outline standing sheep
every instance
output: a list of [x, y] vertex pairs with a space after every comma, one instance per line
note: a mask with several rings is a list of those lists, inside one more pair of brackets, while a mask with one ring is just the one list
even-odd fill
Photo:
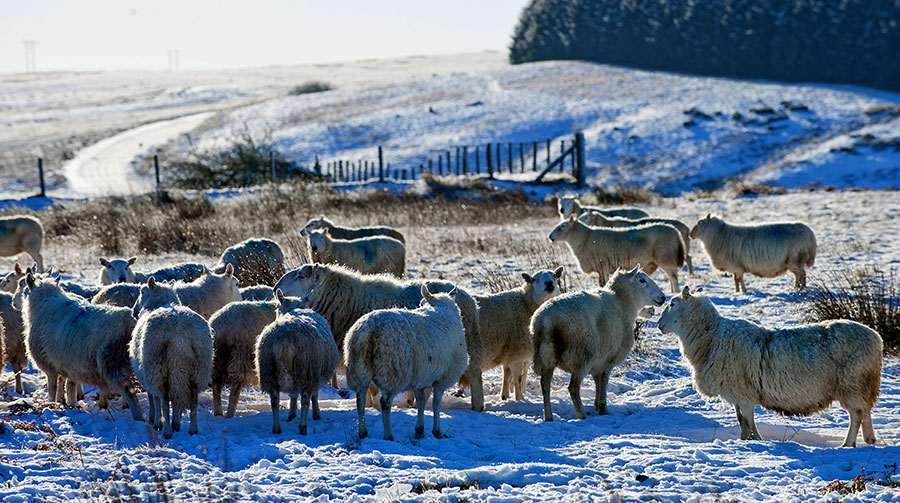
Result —
[[309, 220], [307, 224], [301, 229], [300, 234], [306, 236], [313, 231], [319, 230], [323, 231], [327, 230], [334, 239], [350, 240], [374, 236], [381, 236], [396, 239], [405, 245], [405, 239], [403, 235], [395, 229], [387, 227], [360, 227], [358, 228], [337, 226], [323, 216]]
[[376, 310], [361, 317], [348, 331], [344, 353], [348, 370], [348, 387], [356, 392], [359, 438], [368, 436], [365, 421], [365, 394], [373, 381], [381, 392], [381, 409], [385, 440], [393, 440], [390, 417], [393, 398], [400, 392], [412, 390], [415, 395], [418, 411], [414, 438], [424, 438], [424, 415], [427, 388], [433, 388], [433, 435], [437, 438], [444, 438], [440, 425], [440, 408], [443, 392], [459, 380], [466, 368], [466, 341], [459, 308], [455, 302], [456, 288], [448, 294], [431, 294], [425, 285], [420, 286], [422, 300], [418, 309], [392, 309]]
[[637, 267], [629, 271], [618, 270], [603, 289], [564, 294], [548, 301], [535, 312], [530, 323], [534, 353], [534, 370], [541, 378], [545, 421], [553, 421], [550, 400], [551, 385], [554, 369], [558, 367], [570, 373], [569, 390], [577, 418], [584, 419], [585, 415], [580, 396], [581, 383], [587, 373], [593, 376], [596, 385], [595, 408], [598, 414], [607, 414], [607, 386], [612, 369], [626, 358], [634, 345], [634, 327], [638, 312], [647, 305], [663, 306], [665, 295], [649, 276]]
[[212, 364], [213, 348], [210, 328], [206, 320], [195, 312], [181, 305], [173, 287], [164, 283], [157, 283], [152, 276], [142, 290], [131, 314], [138, 319], [128, 351], [135, 376], [147, 391], [150, 405], [150, 422], [158, 429], [162, 429], [165, 438], [171, 438], [173, 430], [180, 431], [180, 418], [185, 409], [190, 409], [190, 421], [189, 434], [198, 434], [197, 410], [199, 393], [209, 385]]
[[118, 259], [108, 260], [100, 256], [99, 261], [102, 267], [98, 279], [98, 284], [102, 286], [118, 283], [134, 283], [137, 281], [134, 272], [131, 267], [137, 260], [137, 256], [126, 259]]
[[[255, 350], [259, 336], [265, 327], [275, 321], [277, 302], [271, 301], [244, 301], [230, 303], [215, 313], [209, 321], [213, 334], [214, 353], [211, 380], [214, 411], [214, 415], [222, 415], [222, 389], [227, 383], [230, 387], [230, 396], [226, 418], [234, 417], [242, 386], [257, 386], [259, 382], [255, 356]], [[269, 299], [273, 298], [271, 288], [269, 290]]]
[[754, 407], [758, 405], [787, 416], [807, 416], [826, 409], [836, 400], [850, 414], [850, 425], [842, 447], [854, 447], [861, 425], [865, 442], [872, 445], [876, 440], [871, 417], [871, 410], [879, 395], [883, 343], [878, 333], [861, 324], [846, 320], [836, 320], [783, 329], [767, 329], [748, 321], [720, 316], [711, 301], [706, 296], [692, 296], [687, 285], [679, 296], [674, 297], [661, 316], [657, 327], [664, 333], [674, 333], [679, 339], [682, 353], [691, 365], [695, 388], [706, 397], [720, 396], [735, 407], [742, 439], [761, 439], [754, 418]]
[[702, 241], [713, 266], [717, 269], [734, 274], [735, 292], [746, 291], [743, 275], [749, 273], [762, 277], [773, 277], [778, 276], [789, 270], [795, 275], [795, 288], [802, 291], [806, 286], [806, 274], [805, 267], [813, 267], [817, 249], [815, 235], [807, 225], [799, 222], [783, 222], [752, 224], [729, 224], [717, 216], [708, 215], [696, 224], [690, 232], [690, 237]]
[[222, 273], [208, 273], [189, 283], [175, 282], [172, 286], [181, 304], [201, 315], [204, 319], [208, 319], [217, 311], [228, 303], [241, 301], [241, 296], [238, 286], [240, 281], [234, 275], [234, 268], [229, 262]]
[[478, 303], [480, 332], [484, 350], [484, 370], [503, 365], [503, 381], [501, 397], [505, 401], [514, 390], [516, 400], [524, 400], [525, 381], [529, 362], [533, 356], [529, 323], [534, 312], [542, 303], [561, 294], [558, 281], [564, 270], [561, 266], [554, 271], [544, 270], [536, 272], [533, 276], [522, 273], [525, 284], [512, 290], [486, 295], [473, 296]]
[[688, 269], [688, 273], [692, 275], [694, 271], [689, 251], [691, 239], [690, 236], [690, 228], [679, 220], [673, 219], [650, 217], [638, 219], [631, 219], [620, 217], [609, 217], [597, 212], [587, 212], [577, 218], [594, 227], [608, 227], [612, 228], [635, 227], [647, 224], [668, 224], [677, 229], [682, 238], [685, 248], [685, 253], [684, 258]]
[[582, 206], [580, 202], [576, 197], [563, 197], [558, 198], [558, 212], [562, 220], [574, 215], [577, 218], [585, 212], [597, 212], [609, 217], [622, 217], [632, 219], [637, 219], [650, 217], [645, 211], [631, 207], [627, 207], [612, 209], [594, 206]]
[[229, 264], [233, 267], [235, 274], [239, 279], [239, 287], [244, 287], [256, 285], [267, 285], [272, 286], [285, 272], [284, 255], [279, 245], [272, 240], [260, 238], [251, 238], [226, 249], [212, 272], [219, 274], [223, 273]]
[[651, 224], [623, 229], [603, 228], [594, 228], [570, 216], [569, 219], [558, 224], [549, 235], [550, 242], [563, 241], [569, 246], [581, 269], [585, 274], [598, 273], [600, 284], [604, 284], [611, 273], [617, 269], [627, 269], [639, 264], [648, 274], [652, 274], [657, 268], [661, 268], [668, 277], [673, 292], [678, 293], [677, 271], [684, 265], [685, 246], [679, 233], [674, 227], [664, 224]]
[[137, 283], [145, 283], [149, 277], [153, 277], [158, 282], [169, 282], [174, 281], [191, 282], [199, 278], [204, 274], [210, 272], [205, 265], [197, 263], [180, 263], [174, 265], [160, 268], [148, 273], [135, 272], [135, 279]]
[[327, 264], [338, 264], [358, 271], [364, 274], [388, 273], [400, 278], [404, 276], [406, 269], [406, 253], [404, 244], [394, 238], [380, 237], [369, 237], [350, 240], [340, 240], [332, 239], [327, 231], [311, 231], [308, 236], [311, 258], [311, 262]]
[[242, 301], [269, 301], [273, 299], [273, 288], [270, 286], [258, 285], [256, 286], [244, 287], [239, 290]]
[[[324, 316], [329, 323], [339, 349], [343, 350], [345, 333], [362, 316], [376, 309], [403, 308], [412, 309], [417, 307], [422, 299], [420, 287], [425, 284], [432, 293], [451, 291], [455, 286], [446, 282], [431, 281], [427, 282], [404, 282], [387, 275], [362, 275], [349, 269], [336, 265], [307, 264], [285, 274], [276, 286], [287, 295], [310, 299], [312, 309]], [[462, 314], [469, 365], [466, 371], [466, 377], [472, 388], [471, 401], [473, 410], [480, 412], [484, 410], [483, 386], [481, 369], [484, 361], [483, 350], [480, 335], [477, 304], [469, 294], [460, 289], [456, 301]]]
[[19, 280], [25, 276], [27, 272], [34, 272], [31, 268], [22, 269], [18, 262], [14, 265], [14, 270], [0, 278], [0, 292], [15, 293], [18, 286]]
[[22, 313], [13, 306], [13, 294], [5, 292], [0, 292], [0, 324], [3, 328], [0, 332], [2, 336], [2, 359], [0, 363], [4, 366], [9, 363], [15, 375], [15, 391], [20, 395], [24, 394], [21, 374], [27, 367], [28, 361], [24, 338], [24, 331]]
[[91, 299], [91, 303], [96, 304], [103, 304], [121, 307], [133, 307], [140, 293], [141, 286], [134, 283], [116, 283], [105, 286], [95, 295]]
[[37, 265], [37, 272], [43, 271], [43, 260], [41, 254], [42, 243], [44, 238], [44, 230], [39, 220], [31, 216], [15, 215], [8, 217], [0, 217], [0, 256], [4, 257], [17, 255], [22, 252], [28, 253]]
[[326, 320], [314, 311], [305, 308], [305, 303], [299, 298], [285, 298], [281, 290], [276, 290], [276, 297], [279, 305], [277, 318], [262, 331], [255, 352], [259, 374], [260, 388], [270, 395], [270, 402], [273, 415], [273, 433], [281, 433], [279, 415], [280, 405], [279, 394], [284, 391], [290, 395], [289, 421], [296, 416], [298, 394], [301, 398], [301, 413], [299, 431], [301, 435], [307, 435], [307, 419], [311, 401], [314, 421], [321, 418], [318, 402], [318, 391], [332, 375], [338, 363], [338, 350]]
[[65, 294], [55, 282], [38, 280], [30, 272], [25, 278], [21, 298], [26, 347], [31, 360], [46, 374], [48, 382], [48, 396], [50, 400], [57, 399], [58, 376], [68, 380], [65, 403], [72, 406], [76, 400], [76, 382], [99, 386], [99, 407], [107, 408], [107, 396], [110, 391], [122, 394], [129, 406], [135, 420], [144, 419], [130, 382], [131, 371], [126, 350], [135, 323], [129, 309], [106, 306], [97, 306]]

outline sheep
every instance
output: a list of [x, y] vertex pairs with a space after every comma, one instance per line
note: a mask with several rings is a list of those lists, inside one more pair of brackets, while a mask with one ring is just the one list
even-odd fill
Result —
[[[288, 295], [309, 299], [312, 308], [321, 314], [328, 320], [339, 349], [343, 351], [345, 334], [352, 324], [363, 315], [376, 309], [403, 308], [414, 309], [421, 301], [420, 285], [425, 284], [432, 293], [447, 293], [455, 287], [451, 283], [434, 281], [423, 282], [413, 281], [402, 281], [387, 275], [363, 275], [338, 265], [307, 264], [285, 274], [275, 286]], [[473, 410], [480, 412], [484, 410], [483, 386], [481, 369], [484, 361], [482, 344], [480, 339], [477, 303], [468, 293], [460, 289], [456, 301], [462, 314], [469, 360], [469, 365], [466, 370], [466, 377], [471, 386], [471, 405]]]
[[426, 388], [433, 388], [433, 436], [444, 439], [440, 424], [441, 401], [444, 390], [456, 383], [466, 369], [466, 340], [459, 307], [454, 299], [458, 292], [455, 288], [448, 294], [431, 294], [426, 285], [420, 285], [420, 293], [422, 299], [418, 308], [409, 310], [400, 308], [376, 310], [359, 318], [348, 331], [344, 351], [346, 360], [348, 387], [356, 392], [359, 438], [365, 438], [367, 434], [364, 411], [366, 391], [373, 381], [381, 392], [381, 410], [385, 440], [393, 440], [390, 417], [392, 401], [397, 393], [409, 390], [414, 392], [418, 410], [414, 438], [424, 438], [424, 411], [426, 403]]
[[284, 255], [279, 245], [272, 240], [259, 238], [251, 238], [226, 249], [223, 253], [217, 265], [213, 268], [213, 272], [220, 274], [224, 272], [227, 265], [232, 264], [235, 274], [239, 279], [239, 287], [244, 287], [256, 285], [273, 285], [285, 272]]
[[98, 404], [102, 409], [108, 406], [107, 397], [110, 391], [122, 394], [130, 409], [135, 420], [144, 420], [130, 381], [131, 371], [126, 350], [135, 322], [129, 309], [109, 306], [97, 306], [65, 294], [56, 282], [37, 279], [29, 272], [25, 277], [21, 297], [26, 349], [30, 358], [38, 368], [46, 374], [48, 382], [48, 396], [50, 400], [60, 400], [57, 391], [59, 375], [67, 379], [65, 403], [72, 406], [76, 400], [76, 383], [85, 383], [98, 386], [100, 390]]
[[118, 259], [108, 260], [100, 256], [99, 261], [102, 267], [98, 279], [98, 284], [102, 286], [118, 283], [134, 283], [137, 281], [134, 272], [131, 267], [137, 260], [137, 257], [131, 257], [127, 259]]
[[175, 282], [173, 287], [181, 304], [201, 315], [204, 319], [208, 319], [219, 309], [229, 303], [240, 301], [239, 280], [234, 274], [234, 267], [229, 262], [222, 273], [208, 273], [189, 283]]
[[241, 288], [239, 289], [242, 301], [267, 301], [273, 299], [273, 288], [269, 286], [259, 285]]
[[867, 444], [876, 442], [870, 411], [879, 396], [883, 342], [879, 334], [866, 326], [849, 320], [835, 320], [780, 329], [768, 329], [746, 320], [722, 317], [707, 296], [693, 296], [686, 285], [680, 296], [673, 297], [657, 324], [661, 332], [675, 334], [679, 339], [682, 354], [691, 365], [694, 385], [700, 394], [709, 397], [719, 396], [735, 408], [743, 440], [761, 439], [754, 420], [755, 405], [788, 416], [807, 416], [826, 409], [836, 400], [850, 415], [850, 425], [842, 447], [855, 447], [860, 425]]
[[587, 373], [593, 377], [596, 385], [595, 408], [598, 414], [607, 414], [607, 386], [612, 369], [624, 360], [633, 347], [635, 321], [639, 311], [650, 305], [662, 306], [666, 298], [659, 286], [637, 265], [631, 270], [615, 272], [604, 287], [598, 290], [567, 293], [549, 300], [536, 310], [530, 321], [530, 329], [533, 339], [533, 362], [535, 372], [540, 376], [544, 407], [544, 421], [553, 421], [550, 399], [551, 386], [554, 369], [558, 367], [570, 373], [569, 391], [577, 419], [584, 419], [585, 415], [580, 396], [581, 383]]
[[[228, 304], [215, 313], [209, 320], [214, 336], [213, 344], [214, 348], [211, 382], [213, 397], [214, 415], [222, 415], [222, 390], [226, 383], [230, 385], [230, 394], [226, 418], [234, 417], [242, 386], [257, 386], [259, 382], [255, 357], [255, 349], [259, 335], [268, 324], [275, 322], [277, 303], [273, 301], [242, 301]], [[268, 286], [270, 299], [272, 299], [272, 290]]]
[[15, 375], [15, 391], [20, 395], [24, 394], [21, 374], [27, 367], [28, 362], [24, 336], [22, 313], [14, 307], [13, 301], [14, 295], [7, 292], [0, 292], [0, 324], [3, 328], [0, 332], [2, 336], [2, 365], [9, 363]]
[[20, 279], [23, 278], [28, 271], [34, 271], [30, 268], [22, 269], [20, 264], [16, 262], [13, 271], [3, 276], [0, 280], [0, 292], [6, 292], [11, 294], [15, 293]]
[[311, 261], [324, 264], [335, 263], [354, 269], [364, 274], [388, 273], [401, 278], [404, 276], [406, 267], [406, 253], [404, 244], [394, 238], [380, 237], [369, 237], [350, 240], [342, 240], [332, 239], [327, 231], [311, 231], [308, 236]]
[[204, 274], [210, 272], [205, 265], [197, 263], [180, 263], [174, 265], [160, 268], [148, 273], [135, 272], [135, 282], [143, 284], [152, 276], [158, 282], [169, 282], [174, 281], [191, 282], [199, 278]]
[[121, 307], [133, 307], [140, 293], [141, 286], [133, 283], [116, 283], [105, 286], [95, 295], [91, 299], [91, 303], [96, 304], [103, 304]]
[[597, 212], [609, 217], [622, 217], [632, 219], [637, 219], [650, 217], [645, 211], [631, 207], [626, 207], [615, 209], [610, 209], [594, 206], [583, 206], [577, 197], [560, 197], [558, 200], [558, 210], [560, 217], [564, 220], [573, 215], [577, 217], [586, 212]]
[[563, 241], [568, 245], [583, 272], [587, 275], [597, 271], [601, 285], [606, 282], [609, 274], [618, 268], [628, 269], [639, 263], [648, 274], [652, 274], [657, 268], [661, 268], [668, 277], [673, 294], [678, 292], [677, 271], [684, 265], [685, 246], [679, 233], [674, 227], [664, 224], [650, 224], [624, 229], [602, 228], [593, 228], [571, 216], [567, 220], [560, 222], [549, 235], [550, 242]]
[[151, 276], [141, 290], [138, 300], [132, 310], [132, 314], [137, 320], [128, 350], [135, 376], [148, 392], [150, 408], [150, 421], [156, 429], [161, 429], [165, 438], [172, 438], [173, 430], [180, 431], [180, 418], [185, 409], [190, 409], [189, 435], [198, 433], [197, 409], [198, 405], [198, 394], [209, 385], [212, 364], [213, 348], [211, 331], [206, 319], [181, 304], [173, 286], [165, 283], [158, 283]]
[[28, 253], [37, 265], [37, 272], [43, 271], [43, 259], [40, 253], [44, 236], [44, 230], [39, 220], [31, 216], [19, 215], [15, 215], [7, 217], [0, 217], [0, 256], [13, 256], [23, 252]]
[[273, 433], [281, 433], [279, 415], [280, 405], [279, 394], [284, 391], [290, 395], [289, 421], [296, 416], [297, 396], [301, 396], [301, 409], [299, 434], [307, 435], [307, 418], [311, 401], [314, 421], [321, 418], [318, 401], [318, 389], [326, 383], [338, 364], [338, 349], [327, 322], [322, 316], [305, 307], [304, 301], [296, 298], [286, 298], [279, 289], [275, 294], [279, 305], [277, 318], [263, 330], [259, 337], [255, 352], [259, 375], [260, 388], [270, 395], [270, 402], [273, 415]]
[[480, 333], [484, 349], [484, 371], [502, 364], [503, 370], [503, 382], [501, 396], [503, 400], [508, 399], [514, 387], [516, 400], [523, 400], [523, 396], [529, 361], [532, 357], [531, 337], [528, 326], [531, 317], [536, 309], [543, 303], [561, 293], [558, 279], [562, 276], [564, 269], [560, 266], [555, 271], [541, 270], [531, 275], [521, 273], [525, 283], [520, 287], [502, 292], [486, 295], [474, 295], [478, 304]]
[[361, 227], [357, 228], [337, 226], [323, 216], [309, 220], [307, 224], [301, 229], [300, 234], [307, 237], [310, 232], [317, 230], [327, 230], [334, 239], [350, 240], [374, 236], [381, 236], [395, 239], [406, 245], [405, 237], [398, 231], [392, 228], [386, 227]]
[[719, 217], [708, 214], [706, 218], [699, 220], [690, 232], [690, 237], [702, 241], [713, 266], [717, 269], [734, 274], [735, 292], [746, 291], [743, 275], [749, 273], [762, 277], [776, 277], [790, 270], [795, 276], [795, 288], [802, 291], [806, 286], [806, 274], [805, 267], [812, 267], [816, 256], [817, 246], [814, 233], [806, 224], [799, 222], [778, 222], [754, 224], [729, 224]]
[[690, 229], [687, 225], [676, 219], [672, 219], [651, 217], [632, 220], [627, 218], [619, 217], [609, 217], [597, 212], [584, 212], [578, 219], [583, 221], [589, 225], [595, 227], [609, 227], [616, 228], [641, 226], [641, 225], [658, 223], [671, 225], [677, 229], [681, 236], [685, 247], [685, 254], [684, 258], [688, 269], [688, 273], [692, 275], [694, 271], [689, 251], [691, 239], [690, 236]]

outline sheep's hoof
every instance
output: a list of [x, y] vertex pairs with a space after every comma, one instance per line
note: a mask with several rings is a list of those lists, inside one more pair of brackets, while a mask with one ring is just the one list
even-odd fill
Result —
[[289, 422], [296, 417], [296, 414], [293, 414], [293, 415], [289, 413], [289, 415], [287, 417], [287, 421]]
[[170, 432], [165, 432], [163, 435], [164, 438], [167, 439], [171, 439], [172, 437], [172, 433]]
[[366, 430], [364, 430], [358, 432], [358, 436], [360, 440], [366, 438], [367, 438], [368, 434]]
[[225, 418], [233, 418], [234, 416], [234, 414], [232, 413], [227, 413], [226, 415], [225, 413]]
[[181, 425], [182, 424], [174, 422], [173, 421], [172, 426], [173, 431], [177, 432], [180, 431]]
[[550, 422], [554, 421], [553, 416], [551, 415], [545, 415], [544, 418], [544, 422]]
[[424, 427], [416, 427], [414, 430], [414, 438], [416, 439], [420, 439], [424, 438]]
[[450, 436], [443, 433], [444, 432], [438, 431], [433, 431], [433, 436], [437, 439], [443, 439], [450, 438]]
[[198, 434], [198, 430], [190, 429], [189, 428], [189, 433], [190, 435], [194, 435]]
[[299, 428], [299, 434], [302, 435], [306, 436], [307, 434], [307, 425], [300, 425]]
[[222, 416], [223, 414], [223, 412], [221, 411], [214, 411], [214, 416]]
[[315, 420], [319, 420], [323, 417], [322, 416], [320, 412], [313, 411], [312, 415], [312, 419]]
[[386, 435], [385, 437], [384, 435], [384, 440], [389, 441], [394, 441], [394, 438], [391, 434], [390, 436]]
[[274, 434], [281, 434], [281, 429], [280, 427], [276, 428], [273, 427], [272, 432]]

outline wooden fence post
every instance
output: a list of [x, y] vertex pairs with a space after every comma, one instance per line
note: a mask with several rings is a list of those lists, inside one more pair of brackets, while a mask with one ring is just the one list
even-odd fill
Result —
[[322, 174], [321, 166], [319, 162], [319, 159], [318, 154], [315, 154], [315, 163], [314, 168], [316, 173], [320, 175]]
[[39, 181], [40, 185], [40, 197], [45, 197], [46, 193], [45, 192], [45, 181], [43, 165], [43, 158], [38, 158]]
[[456, 146], [456, 174], [459, 174], [460, 170], [460, 147]]
[[481, 173], [480, 172], [480, 146], [476, 145], [475, 156], [475, 171], [476, 175]]
[[343, 183], [344, 179], [344, 167], [343, 160], [339, 160], [338, 163], [338, 181]]
[[466, 175], [468, 174], [468, 163], [467, 146], [463, 146], [462, 149], [463, 155], [462, 164], [463, 174]]
[[[562, 155], [565, 151], [565, 140], [561, 140], [560, 145], [560, 155]], [[561, 173], [564, 171], [565, 161], [566, 160], [564, 160], [560, 162], [559, 171]]]
[[551, 141], [552, 140], [548, 139], [546, 140], [546, 144], [547, 164], [549, 165], [551, 161], [551, 151], [550, 153], [551, 147]]
[[512, 142], [509, 142], [508, 145], [508, 163], [507, 161], [509, 173], [513, 173], [513, 146]]
[[584, 147], [584, 134], [578, 131], [575, 136], [575, 158], [576, 162], [575, 173], [577, 187], [582, 188], [585, 186], [585, 170]]
[[493, 166], [491, 157], [491, 153], [492, 149], [490, 143], [486, 145], [486, 161], [488, 176], [491, 180], [493, 177]]
[[533, 163], [532, 168], [533, 166], [533, 171], [537, 172], [537, 158], [538, 142], [533, 140], [532, 144], [533, 150], [532, 155], [533, 153]]
[[154, 167], [155, 171], [156, 191], [157, 203], [159, 202], [160, 190], [161, 192], [160, 173], [158, 155], [154, 155]]
[[442, 176], [443, 174], [443, 155], [439, 155], [438, 158], [438, 176]]
[[523, 174], [525, 171], [525, 165], [524, 150], [524, 146], [522, 142], [519, 142], [519, 146], [520, 166], [520, 170]]
[[496, 172], [499, 173], [502, 171], [501, 144], [501, 143], [497, 141], [496, 146]]
[[433, 167], [432, 160], [430, 157], [428, 160], [428, 173], [432, 175], [433, 175]]
[[379, 181], [382, 182], [384, 181], [384, 172], [383, 153], [382, 146], [378, 145], [378, 155], [379, 177]]
[[271, 182], [274, 183], [276, 182], [275, 165], [274, 155], [274, 151], [270, 151], [270, 164], [271, 178]]

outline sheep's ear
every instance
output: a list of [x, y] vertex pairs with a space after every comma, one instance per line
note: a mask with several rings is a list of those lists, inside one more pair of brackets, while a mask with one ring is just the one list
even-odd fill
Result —
[[279, 303], [280, 304], [284, 304], [284, 301], [285, 297], [281, 289], [275, 289], [275, 297]]
[[574, 213], [570, 215], [568, 219], [569, 222], [572, 223], [576, 221], [576, 216]]
[[35, 278], [31, 272], [28, 272], [26, 276], [26, 283], [29, 288], [34, 288], [35, 284]]
[[23, 270], [21, 268], [20, 264], [17, 262], [16, 261], [14, 268], [15, 272], [17, 276], [20, 276], [24, 274]]
[[564, 271], [564, 267], [562, 266], [558, 266], [554, 271], [554, 275], [557, 279], [562, 277]]
[[534, 280], [534, 278], [528, 274], [523, 272], [524, 273], [521, 273], [522, 278], [527, 282], [525, 283], [532, 283]]
[[430, 298], [432, 295], [427, 288], [427, 286], [423, 284], [420, 289], [421, 294], [423, 298]]
[[47, 274], [51, 274], [52, 276], [53, 266], [51, 266], [49, 267], [48, 268], [46, 272]]
[[712, 219], [711, 214], [708, 213], [705, 219], [706, 220], [708, 221]]
[[638, 264], [628, 273], [633, 275], [638, 273], [639, 271], [640, 273], [640, 264]]
[[99, 263], [103, 266], [108, 268], [110, 265], [107, 259], [100, 257], [99, 259]]
[[61, 274], [57, 274], [55, 277], [55, 284], [58, 286], [60, 284], [61, 278]]
[[680, 295], [684, 298], [692, 298], [692, 296], [688, 285], [685, 285]]
[[137, 261], [137, 257], [135, 256], [131, 257], [127, 260], [129, 266], [134, 264]]
[[156, 287], [157, 285], [157, 283], [154, 276], [150, 276], [147, 281], [147, 284], [151, 289]]
[[449, 292], [449, 296], [452, 298], [455, 298], [458, 294], [459, 292], [458, 287], [453, 286], [455, 287]]
[[234, 272], [234, 268], [232, 264], [228, 263], [226, 266], [225, 271], [225, 276], [228, 277], [232, 276]]

